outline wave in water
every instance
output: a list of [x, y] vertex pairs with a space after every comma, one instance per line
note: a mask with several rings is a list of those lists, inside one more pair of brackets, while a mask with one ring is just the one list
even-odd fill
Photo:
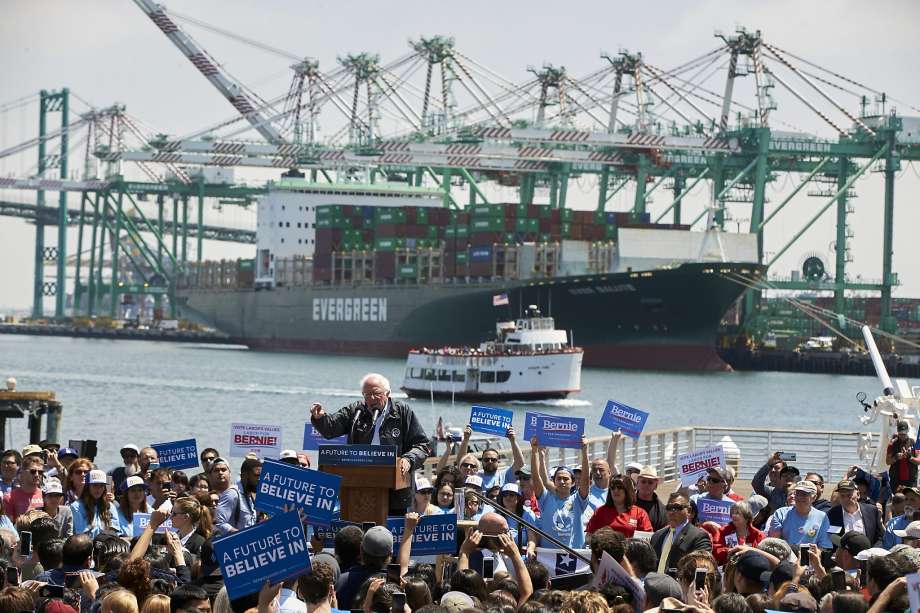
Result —
[[[187, 380], [126, 377], [110, 375], [96, 375], [83, 373], [39, 372], [20, 371], [16, 374], [20, 377], [32, 377], [40, 379], [54, 379], [87, 383], [127, 385], [138, 387], [153, 387], [159, 389], [201, 390], [276, 395], [292, 395], [361, 398], [362, 394], [357, 389], [299, 387], [271, 387], [255, 383], [237, 385], [226, 383], [215, 383]], [[401, 392], [392, 392], [391, 397], [404, 400], [408, 396]]]
[[507, 401], [507, 404], [536, 405], [549, 406], [565, 408], [591, 406], [591, 402], [587, 400], [566, 398], [567, 399], [523, 400], [515, 400]]

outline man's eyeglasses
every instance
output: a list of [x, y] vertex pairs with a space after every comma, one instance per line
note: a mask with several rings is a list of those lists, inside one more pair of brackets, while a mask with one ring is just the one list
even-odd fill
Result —
[[676, 512], [684, 510], [689, 507], [688, 505], [680, 504], [669, 504], [665, 506], [666, 511], [672, 512]]
[[498, 458], [485, 457], [487, 458], [482, 458], [482, 461], [491, 463], [498, 462]]

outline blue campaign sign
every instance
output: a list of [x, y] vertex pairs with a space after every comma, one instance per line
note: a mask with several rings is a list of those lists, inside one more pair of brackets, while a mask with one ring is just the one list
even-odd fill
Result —
[[608, 400], [599, 424], [604, 427], [616, 431], [618, 430], [632, 438], [638, 439], [645, 425], [649, 415], [648, 413], [628, 406], [612, 400]]
[[315, 428], [310, 422], [305, 423], [302, 449], [306, 451], [313, 450], [318, 450], [320, 445], [326, 444], [343, 445], [347, 443], [347, 435], [329, 439], [324, 438]]
[[196, 439], [187, 439], [185, 440], [155, 444], [151, 445], [157, 452], [160, 466], [176, 469], [194, 468], [198, 466], [198, 457]]
[[397, 459], [397, 450], [395, 445], [360, 445], [356, 444], [340, 445], [325, 445], [321, 444], [319, 448], [319, 466], [341, 465], [388, 466], [395, 466]]
[[309, 521], [328, 526], [331, 522], [339, 493], [341, 477], [334, 475], [270, 460], [266, 460], [263, 464], [258, 486], [255, 505], [256, 509], [270, 513], [284, 513], [292, 507], [301, 509]]
[[[147, 513], [134, 513], [132, 517], [132, 528], [134, 537], [139, 537], [149, 524], [151, 514]], [[156, 529], [155, 533], [159, 534], [164, 533], [168, 530], [175, 531], [170, 520], [168, 519]]]
[[730, 500], [718, 500], [702, 497], [697, 499], [696, 504], [698, 512], [698, 519], [700, 523], [710, 521], [717, 523], [720, 527], [729, 523], [731, 519], [730, 514], [730, 509], [734, 502]]
[[526, 412], [525, 418], [524, 439], [529, 442], [533, 437], [537, 435], [537, 430], [540, 416], [545, 414], [537, 412]]
[[508, 429], [512, 427], [513, 415], [512, 410], [474, 405], [472, 405], [469, 423], [472, 430], [479, 432], [496, 435], [503, 436], [507, 434]]
[[[427, 515], [421, 517], [413, 532], [412, 554], [421, 556], [443, 554], [454, 554], [456, 550], [456, 513], [440, 515]], [[387, 522], [387, 527], [394, 536], [394, 556], [397, 552], [404, 532], [405, 522], [405, 517], [388, 517]]]
[[315, 534], [318, 538], [322, 539], [324, 548], [333, 548], [335, 535], [341, 529], [346, 526], [352, 525], [361, 527], [361, 523], [346, 521], [341, 519], [338, 512], [333, 517], [330, 527], [315, 525], [311, 526]]
[[556, 416], [544, 414], [538, 414], [536, 418], [535, 435], [540, 445], [551, 447], [575, 448], [581, 449], [581, 440], [585, 430], [585, 418], [580, 418]]
[[310, 557], [304, 532], [297, 511], [275, 516], [264, 522], [217, 540], [214, 544], [215, 556], [220, 566], [229, 597], [234, 599], [259, 591], [265, 581], [274, 583], [311, 571]]

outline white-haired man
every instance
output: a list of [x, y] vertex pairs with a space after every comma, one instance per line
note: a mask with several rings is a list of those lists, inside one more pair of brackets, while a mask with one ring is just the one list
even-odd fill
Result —
[[[390, 399], [390, 383], [384, 376], [376, 373], [371, 373], [364, 376], [361, 381], [363, 401], [357, 401], [328, 416], [320, 403], [313, 403], [311, 411], [311, 421], [317, 431], [327, 439], [347, 435], [347, 442], [351, 444], [366, 444], [395, 445], [400, 456], [400, 463], [403, 474], [410, 474], [409, 483], [415, 482], [411, 472], [421, 468], [429, 453], [429, 439], [408, 404]], [[390, 502], [390, 514], [403, 514], [412, 501], [411, 487], [392, 492]]]

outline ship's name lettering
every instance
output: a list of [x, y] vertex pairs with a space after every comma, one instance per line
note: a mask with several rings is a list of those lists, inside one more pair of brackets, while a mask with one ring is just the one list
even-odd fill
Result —
[[364, 297], [360, 298], [313, 298], [313, 321], [350, 321], [383, 322], [387, 321], [387, 298], [373, 298]]
[[592, 295], [597, 293], [602, 294], [633, 292], [637, 290], [631, 283], [624, 283], [626, 284], [590, 286], [571, 288], [568, 290], [571, 295]]

